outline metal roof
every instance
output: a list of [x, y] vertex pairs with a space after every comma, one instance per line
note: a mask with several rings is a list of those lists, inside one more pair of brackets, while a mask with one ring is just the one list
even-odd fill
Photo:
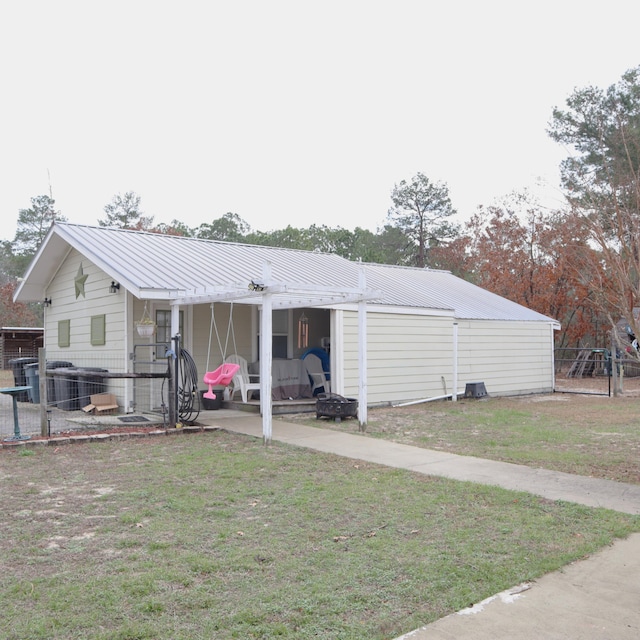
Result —
[[335, 304], [370, 298], [378, 294], [360, 286], [360, 265], [333, 254], [223, 242], [137, 231], [54, 222], [15, 293], [15, 300], [28, 301], [42, 300], [55, 271], [72, 247], [140, 299], [168, 299], [180, 304], [225, 300], [233, 300], [240, 303], [260, 304], [262, 292], [249, 290], [249, 283], [264, 283], [266, 264], [271, 271], [269, 291], [278, 298], [272, 303], [275, 307]]
[[[449, 312], [459, 319], [489, 319], [555, 322], [549, 318], [487, 291], [444, 271], [352, 262], [334, 254], [215, 241], [136, 231], [57, 222], [53, 224], [16, 291], [15, 299], [24, 302], [42, 300], [53, 275], [72, 247], [137, 297], [143, 299], [168, 299], [180, 304], [232, 299], [241, 303], [260, 304], [262, 292], [249, 290], [249, 283], [264, 284], [266, 264], [270, 270], [270, 291], [279, 297], [274, 306], [298, 306], [333, 305], [365, 299], [371, 304]], [[366, 277], [366, 288], [361, 285], [362, 271]]]
[[553, 319], [477, 286], [446, 271], [386, 265], [366, 264], [367, 285], [383, 291], [384, 297], [375, 303], [432, 309], [451, 310], [458, 319], [504, 320], [555, 322]]

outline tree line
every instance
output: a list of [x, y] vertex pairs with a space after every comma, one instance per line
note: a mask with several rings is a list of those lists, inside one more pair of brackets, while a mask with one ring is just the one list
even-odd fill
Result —
[[[332, 228], [322, 225], [266, 231], [255, 230], [237, 214], [231, 212], [191, 229], [179, 220], [159, 224], [141, 210], [141, 197], [133, 192], [116, 195], [106, 207], [98, 225], [216, 240], [336, 253], [350, 260], [439, 269], [445, 269], [484, 288], [558, 320], [563, 328], [556, 336], [556, 347], [609, 347], [609, 331], [622, 320], [630, 336], [639, 335], [640, 274], [640, 66], [627, 71], [617, 83], [604, 90], [593, 86], [574, 90], [563, 108], [553, 108], [547, 131], [549, 136], [571, 152], [561, 164], [561, 185], [567, 203], [556, 210], [545, 209], [525, 192], [511, 194], [498, 204], [482, 207], [462, 226], [451, 222], [454, 211], [446, 183], [433, 181], [421, 172], [393, 186], [386, 222], [379, 230]], [[14, 240], [2, 242], [0, 258], [0, 321], [3, 326], [27, 325], [39, 321], [38, 305], [14, 305], [8, 297], [35, 254], [52, 221], [65, 219], [50, 196], [39, 196], [31, 199], [31, 208], [20, 210]]]

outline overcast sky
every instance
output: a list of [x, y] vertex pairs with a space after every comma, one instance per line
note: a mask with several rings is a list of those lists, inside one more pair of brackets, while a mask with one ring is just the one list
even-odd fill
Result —
[[0, 209], [4, 223], [0, 238], [12, 240], [19, 210], [30, 206], [30, 197], [52, 192], [58, 209], [72, 222], [95, 224], [115, 194], [133, 190], [141, 196], [142, 210], [160, 223], [177, 219], [193, 227], [234, 211], [259, 231], [314, 224], [376, 230], [385, 220], [393, 185], [420, 172], [448, 185], [453, 205], [463, 221], [481, 204], [489, 205], [514, 190], [537, 189], [546, 202], [560, 202], [558, 164], [569, 152], [547, 138], [546, 129], [554, 106], [561, 106], [576, 87], [612, 85], [626, 70], [640, 65], [640, 1], [540, 0], [536, 2], [457, 0], [250, 0], [166, 2], [162, 0], [18, 0], [3, 2], [0, 9]]

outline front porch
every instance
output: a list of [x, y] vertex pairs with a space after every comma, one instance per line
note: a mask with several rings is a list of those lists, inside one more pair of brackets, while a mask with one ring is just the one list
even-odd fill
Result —
[[[272, 415], [282, 415], [298, 413], [313, 413], [316, 409], [316, 398], [302, 398], [304, 399], [282, 400], [272, 400]], [[260, 403], [259, 399], [250, 399], [245, 403], [238, 401], [228, 401], [226, 400], [222, 402], [221, 409], [225, 409], [238, 411], [242, 411], [259, 415], [260, 413]], [[215, 415], [216, 410], [206, 411], [207, 415]]]

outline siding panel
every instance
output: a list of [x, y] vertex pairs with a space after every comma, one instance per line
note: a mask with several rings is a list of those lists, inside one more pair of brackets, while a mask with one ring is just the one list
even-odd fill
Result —
[[[449, 317], [380, 313], [370, 310], [368, 315], [367, 374], [369, 404], [402, 402], [443, 395], [445, 386], [449, 394], [453, 387], [453, 317]], [[489, 394], [502, 395], [551, 391], [553, 387], [553, 350], [549, 325], [537, 322], [523, 322], [466, 320], [458, 322], [458, 389], [463, 391], [467, 382], [484, 382]], [[358, 329], [356, 313], [345, 313], [344, 326], [345, 356], [345, 389], [348, 396], [356, 396], [358, 388]]]

